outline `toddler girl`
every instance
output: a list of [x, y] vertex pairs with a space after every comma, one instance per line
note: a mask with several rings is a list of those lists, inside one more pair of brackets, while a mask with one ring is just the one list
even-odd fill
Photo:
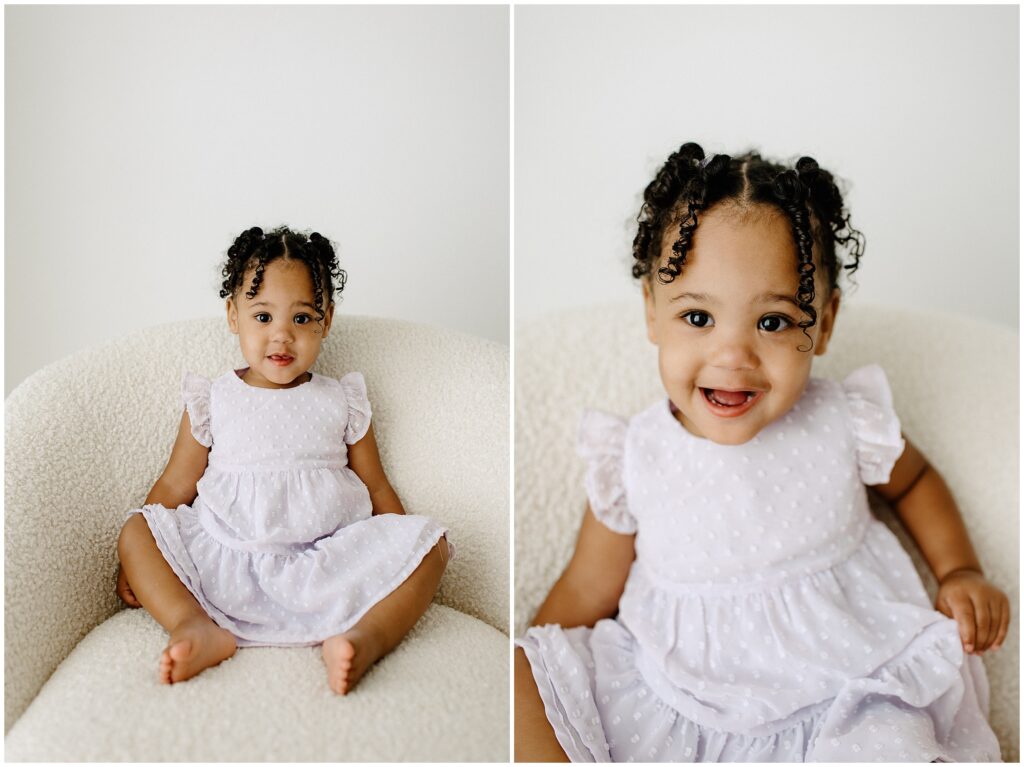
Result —
[[395, 647], [431, 603], [449, 556], [444, 528], [423, 516], [406, 515], [382, 468], [371, 423], [371, 409], [362, 375], [356, 371], [336, 379], [311, 371], [331, 326], [334, 310], [333, 294], [346, 284], [331, 244], [317, 232], [307, 237], [283, 227], [266, 234], [258, 226], [241, 233], [228, 251], [221, 297], [226, 299], [228, 327], [237, 335], [246, 366], [210, 380], [187, 372], [182, 380], [183, 415], [169, 462], [140, 509], [132, 509], [120, 535], [118, 592], [129, 605], [145, 607], [171, 635], [159, 661], [159, 680], [168, 684], [185, 680], [233, 655], [238, 646], [321, 644], [329, 686], [335, 693], [346, 694], [372, 663]]
[[[856, 370], [840, 383], [810, 377], [812, 357], [826, 352], [840, 302], [838, 272], [857, 269], [864, 238], [851, 227], [833, 176], [805, 156], [790, 170], [755, 155], [706, 157], [700, 146], [689, 142], [672, 154], [646, 189], [634, 246], [633, 276], [642, 280], [648, 337], [658, 348], [660, 375], [667, 397], [627, 420], [592, 410], [583, 415], [577, 448], [588, 464], [586, 487], [589, 502], [574, 555], [516, 649], [516, 748], [518, 760], [625, 761], [999, 761], [998, 743], [987, 722], [988, 686], [979, 652], [1000, 647], [1008, 630], [1009, 600], [984, 577], [951, 495], [939, 474], [902, 434], [885, 374], [875, 365]], [[896, 508], [941, 584], [934, 610], [908, 556], [892, 533], [870, 513], [865, 485], [871, 485]], [[850, 252], [845, 266], [837, 254], [837, 244]]]

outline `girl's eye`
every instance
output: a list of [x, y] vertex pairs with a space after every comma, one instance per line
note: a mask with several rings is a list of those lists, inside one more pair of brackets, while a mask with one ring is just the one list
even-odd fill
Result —
[[775, 315], [771, 315], [762, 318], [758, 324], [759, 329], [768, 332], [779, 332], [788, 328], [792, 325], [791, 321], [783, 316]]
[[265, 323], [270, 321], [270, 315], [267, 313], [260, 313], [255, 316], [256, 321], [260, 323]]
[[304, 325], [311, 321], [311, 317], [306, 314], [295, 315], [295, 322], [300, 325]]
[[682, 319], [692, 326], [699, 328], [704, 328], [713, 325], [713, 321], [708, 313], [701, 311], [691, 311], [682, 315]]

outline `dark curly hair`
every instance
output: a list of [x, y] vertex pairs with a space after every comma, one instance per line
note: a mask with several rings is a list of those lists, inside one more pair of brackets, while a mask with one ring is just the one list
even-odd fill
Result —
[[[857, 269], [864, 250], [863, 234], [850, 226], [849, 215], [833, 176], [810, 157], [799, 157], [793, 169], [764, 159], [754, 150], [735, 158], [721, 153], [707, 158], [700, 144], [687, 142], [670, 156], [644, 191], [644, 201], [637, 218], [638, 229], [633, 242], [633, 276], [652, 278], [660, 257], [665, 229], [677, 225], [679, 234], [666, 265], [657, 268], [657, 279], [663, 283], [670, 283], [681, 274], [699, 217], [717, 203], [729, 202], [744, 208], [761, 204], [782, 211], [789, 220], [796, 247], [796, 269], [799, 280], [796, 301], [808, 318], [797, 324], [809, 338], [806, 330], [816, 324], [814, 277], [815, 271], [814, 248], [816, 244], [820, 263], [826, 271], [830, 288], [837, 288], [840, 267], [851, 274]], [[849, 262], [843, 263], [837, 255], [837, 244], [849, 252]]]
[[227, 251], [227, 259], [222, 268], [224, 280], [219, 294], [221, 298], [236, 296], [241, 288], [246, 270], [255, 268], [255, 274], [246, 295], [250, 300], [258, 294], [266, 265], [280, 258], [303, 262], [309, 271], [314, 289], [314, 304], [318, 317], [317, 322], [321, 324], [325, 317], [325, 295], [327, 306], [333, 303], [333, 294], [342, 292], [347, 280], [346, 272], [339, 267], [334, 249], [329, 240], [317, 232], [308, 235], [293, 231], [285, 225], [265, 234], [260, 227], [253, 227], [241, 233]]

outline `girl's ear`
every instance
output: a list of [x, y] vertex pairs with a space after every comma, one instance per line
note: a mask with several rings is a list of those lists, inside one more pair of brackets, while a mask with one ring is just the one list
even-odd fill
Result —
[[653, 291], [647, 278], [642, 279], [643, 296], [645, 307], [645, 316], [648, 339], [654, 345], [658, 344], [655, 326], [655, 312]]
[[821, 355], [825, 353], [834, 328], [836, 316], [838, 312], [840, 304], [840, 290], [834, 289], [820, 317], [820, 334], [815, 344], [814, 355]]
[[226, 301], [227, 320], [230, 331], [234, 334], [238, 335], [238, 314], [237, 307], [232, 298], [228, 298]]
[[323, 328], [322, 339], [327, 339], [331, 325], [335, 306], [333, 302], [331, 302], [326, 311], [323, 323]]

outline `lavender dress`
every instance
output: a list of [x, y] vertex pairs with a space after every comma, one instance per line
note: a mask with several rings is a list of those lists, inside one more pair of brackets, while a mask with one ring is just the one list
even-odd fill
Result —
[[198, 483], [195, 503], [168, 509], [156, 503], [128, 513], [143, 513], [161, 552], [181, 580], [215, 622], [235, 635], [239, 646], [316, 644], [351, 627], [374, 605], [403, 583], [447, 530], [424, 516], [386, 514], [373, 517], [368, 489], [348, 466], [347, 447], [359, 441], [369, 429], [371, 411], [362, 374], [353, 371], [338, 380], [313, 373], [310, 382], [288, 389], [257, 388], [245, 383], [234, 370], [212, 381], [190, 373], [183, 375], [182, 394], [195, 439], [210, 448], [208, 467]]
[[726, 447], [692, 435], [676, 422], [664, 400], [627, 421], [591, 410], [583, 417], [578, 450], [590, 464], [585, 485], [595, 516], [613, 531], [635, 534], [636, 555], [615, 617], [589, 628], [533, 627], [516, 642], [526, 651], [550, 724], [572, 761], [1000, 761], [998, 742], [987, 722], [988, 686], [981, 658], [963, 654], [956, 622], [934, 610], [909, 557], [894, 535], [870, 513], [864, 484], [884, 484], [904, 447], [886, 376], [878, 366], [857, 370], [841, 384], [812, 378], [794, 409], [746, 444]]

